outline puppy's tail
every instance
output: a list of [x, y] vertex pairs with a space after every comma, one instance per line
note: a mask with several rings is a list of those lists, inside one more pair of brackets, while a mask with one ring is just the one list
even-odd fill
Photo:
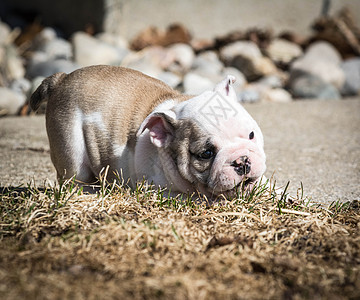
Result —
[[44, 79], [40, 85], [31, 96], [30, 99], [30, 105], [31, 109], [35, 111], [39, 108], [41, 103], [48, 100], [55, 87], [61, 82], [66, 74], [64, 73], [56, 73]]

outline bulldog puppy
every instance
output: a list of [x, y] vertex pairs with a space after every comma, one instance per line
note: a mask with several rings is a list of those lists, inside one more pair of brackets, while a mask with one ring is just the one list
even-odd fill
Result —
[[265, 173], [265, 154], [263, 148], [263, 138], [260, 128], [254, 120], [238, 102], [232, 86], [235, 80], [234, 76], [229, 76], [221, 82], [211, 91], [207, 91], [197, 96], [184, 95], [174, 90], [162, 82], [136, 71], [120, 67], [106, 66], [92, 66], [77, 70], [70, 74], [58, 73], [46, 78], [31, 97], [30, 104], [33, 110], [37, 109], [43, 100], [47, 100], [46, 125], [50, 146], [51, 158], [57, 172], [58, 179], [62, 180], [76, 176], [76, 180], [81, 183], [93, 183], [103, 168], [109, 165], [108, 180], [112, 180], [117, 172], [134, 187], [137, 181], [147, 180], [157, 186], [169, 188], [172, 193], [190, 193], [199, 192], [212, 199], [221, 194], [234, 195], [241, 182], [250, 187]]

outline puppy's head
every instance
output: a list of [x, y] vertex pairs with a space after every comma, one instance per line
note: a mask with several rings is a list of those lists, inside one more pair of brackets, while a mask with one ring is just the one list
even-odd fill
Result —
[[165, 102], [146, 118], [139, 131], [149, 130], [151, 141], [155, 146], [164, 149], [172, 161], [169, 165], [170, 170], [164, 170], [165, 174], [176, 173], [191, 184], [198, 190], [208, 196], [216, 196], [222, 194], [230, 195], [236, 192], [238, 186], [242, 183], [251, 187], [254, 182], [265, 173], [265, 154], [263, 148], [263, 136], [260, 129], [255, 121], [237, 101], [236, 95], [231, 85], [235, 80], [234, 76], [229, 76], [217, 85], [213, 91], [205, 92], [187, 101], [177, 104], [172, 101]]

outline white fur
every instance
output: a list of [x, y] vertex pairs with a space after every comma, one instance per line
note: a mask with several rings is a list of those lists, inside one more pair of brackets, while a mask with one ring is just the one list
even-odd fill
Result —
[[161, 169], [161, 164], [158, 155], [157, 151], [157, 147], [152, 144], [150, 139], [149, 130], [145, 129], [143, 133], [139, 137], [136, 145], [134, 158], [135, 176], [135, 180], [141, 180], [145, 178], [150, 182], [160, 186], [170, 185], [166, 178], [163, 171]]
[[121, 146], [115, 146], [114, 154], [117, 159], [116, 165], [112, 167], [116, 170], [118, 170], [120, 178], [130, 185], [130, 186], [135, 187], [137, 179], [136, 178], [136, 174], [134, 166], [134, 153], [125, 145]]
[[72, 159], [75, 164], [75, 170], [73, 170], [76, 176], [79, 181], [84, 181], [92, 175], [92, 172], [90, 166], [91, 165], [89, 159], [86, 147], [85, 142], [83, 131], [83, 114], [80, 109], [76, 108], [75, 113], [73, 128], [72, 145]]
[[113, 149], [113, 153], [115, 156], [120, 158], [123, 154], [126, 147], [127, 146], [123, 145], [114, 144]]
[[94, 112], [90, 114], [86, 115], [80, 110], [78, 111], [80, 111], [83, 124], [94, 124], [100, 130], [104, 132], [108, 132], [107, 131], [106, 127], [103, 121], [101, 112]]

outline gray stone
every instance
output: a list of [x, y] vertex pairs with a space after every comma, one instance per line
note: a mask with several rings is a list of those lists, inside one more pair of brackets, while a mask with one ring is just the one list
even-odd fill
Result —
[[179, 44], [175, 44], [168, 47], [167, 50], [169, 54], [172, 59], [172, 63], [167, 67], [168, 70], [174, 72], [184, 74], [190, 69], [193, 64], [193, 63], [195, 56], [194, 52], [191, 46], [190, 46], [186, 44], [178, 43]]
[[238, 96], [238, 98], [239, 102], [248, 103], [252, 103], [260, 101], [260, 93], [256, 89], [248, 88], [239, 93]]
[[181, 84], [182, 78], [178, 75], [175, 74], [171, 72], [165, 71], [166, 72], [161, 72], [156, 78], [164, 82], [170, 86], [170, 87], [175, 88]]
[[174, 73], [183, 75], [189, 70], [192, 65], [195, 56], [191, 47], [184, 44], [175, 44], [167, 48], [159, 46], [149, 46], [138, 52], [131, 52], [124, 58], [121, 64], [122, 66], [134, 69], [142, 72], [150, 76], [157, 77], [164, 71], [168, 71]]
[[107, 32], [103, 32], [103, 33], [98, 34], [94, 37], [100, 41], [115, 48], [117, 51], [119, 55], [121, 61], [131, 52], [129, 48], [129, 45], [127, 40], [126, 40], [122, 37], [118, 35], [112, 34]]
[[28, 95], [28, 94], [31, 89], [31, 82], [25, 78], [20, 78], [11, 82], [10, 87], [11, 90], [19, 94], [21, 94]]
[[142, 58], [141, 60], [133, 61], [128, 63], [122, 64], [122, 66], [136, 70], [141, 72], [149, 76], [156, 78], [158, 78], [163, 71], [164, 70], [157, 65], [152, 63], [149, 63], [146, 58]]
[[239, 41], [232, 43], [224, 47], [220, 50], [220, 57], [222, 61], [224, 61], [225, 64], [230, 65], [236, 57], [240, 56], [243, 57], [250, 59], [254, 59], [261, 58], [262, 56], [261, 52], [257, 45], [255, 43], [248, 41]]
[[220, 50], [220, 57], [222, 61], [224, 61], [225, 65], [234, 67], [241, 71], [249, 81], [253, 81], [258, 79], [266, 75], [275, 74], [277, 71], [277, 69], [273, 62], [268, 58], [263, 56], [260, 50], [256, 44], [252, 42], [246, 41], [239, 41], [228, 45], [224, 47]]
[[12, 90], [8, 88], [4, 87], [0, 87], [0, 115], [16, 115], [24, 104], [26, 99], [25, 95], [15, 92]]
[[72, 59], [73, 55], [71, 43], [64, 39], [57, 37], [55, 30], [51, 28], [45, 28], [36, 36], [33, 43], [33, 47], [35, 51], [40, 51], [46, 53], [48, 58], [55, 58]]
[[200, 77], [209, 79], [213, 84], [213, 85], [225, 78], [227, 75], [231, 75], [235, 76], [236, 80], [233, 86], [237, 94], [240, 93], [247, 82], [245, 77], [238, 69], [231, 67], [224, 67], [223, 63], [219, 60], [218, 56], [215, 52], [211, 51], [207, 51], [200, 54], [195, 58], [191, 72], [200, 76]]
[[360, 93], [360, 58], [355, 58], [344, 61], [341, 66], [341, 67], [344, 72], [345, 76], [345, 80], [344, 84], [341, 89], [341, 94], [345, 96], [350, 96], [359, 95]]
[[83, 67], [93, 65], [105, 64], [110, 65], [119, 65], [126, 54], [115, 47], [93, 37], [83, 32], [76, 32], [72, 37], [73, 44], [74, 50], [74, 58], [76, 63]]
[[333, 100], [340, 99], [340, 95], [338, 90], [332, 85], [324, 81], [318, 76], [303, 72], [299, 72], [296, 74], [293, 73], [289, 80], [288, 87], [290, 91], [294, 98], [322, 99], [327, 100]]
[[[183, 75], [192, 64], [192, 49], [190, 53], [187, 45], [177, 44], [173, 49], [169, 48], [165, 48], [160, 46], [149, 46], [138, 52], [132, 52], [127, 55], [124, 59], [121, 64], [122, 66], [134, 69], [142, 72], [152, 77], [159, 78], [164, 71], [174, 73], [178, 75]], [[184, 55], [181, 58], [181, 52]]]
[[220, 60], [217, 54], [213, 51], [206, 51], [196, 56], [193, 63], [192, 68], [192, 72], [197, 74], [203, 77], [211, 78], [211, 80], [221, 80], [222, 74], [224, 67], [224, 65]]
[[148, 47], [138, 52], [132, 52], [127, 55], [122, 61], [121, 66], [129, 68], [140, 71], [149, 76], [155, 77], [156, 78], [171, 64], [172, 60], [165, 48], [157, 46]]
[[30, 62], [28, 66], [26, 75], [28, 78], [33, 79], [40, 76], [43, 77], [47, 77], [52, 75], [55, 73], [59, 72], [70, 73], [79, 68], [80, 66], [71, 61], [64, 59], [50, 59], [44, 61], [38, 60], [34, 60]]
[[95, 37], [101, 41], [102, 41], [119, 49], [128, 50], [129, 52], [129, 46], [128, 42], [124, 37], [114, 34], [107, 32], [104, 32], [97, 34]]
[[276, 63], [287, 64], [289, 63], [296, 58], [297, 58], [303, 54], [302, 48], [298, 45], [289, 41], [282, 39], [274, 39], [270, 44], [266, 50], [268, 56]]
[[293, 100], [291, 94], [287, 91], [281, 88], [268, 88], [270, 89], [266, 89], [261, 95], [261, 99], [265, 100], [265, 101], [281, 103], [287, 103], [292, 101]]
[[315, 58], [319, 60], [325, 61], [338, 65], [342, 62], [342, 59], [340, 54], [336, 48], [331, 44], [329, 42], [323, 41], [318, 41], [313, 43], [306, 49], [305, 56]]
[[184, 90], [185, 94], [191, 94], [196, 95], [201, 93], [207, 90], [212, 90], [215, 86], [216, 83], [212, 82], [210, 79], [199, 75], [195, 73], [190, 72], [185, 75], [183, 82]]
[[331, 84], [337, 88], [340, 89], [343, 85], [345, 78], [344, 73], [340, 66], [341, 61], [341, 57], [337, 50], [330, 44], [326, 42], [317, 42], [313, 44], [306, 50], [305, 55], [297, 59], [292, 63], [291, 68], [291, 72], [296, 71], [302, 71], [320, 77], [323, 81]]
[[284, 84], [283, 80], [280, 76], [274, 75], [270, 75], [262, 78], [258, 81], [258, 83], [269, 87], [272, 88], [282, 88]]

